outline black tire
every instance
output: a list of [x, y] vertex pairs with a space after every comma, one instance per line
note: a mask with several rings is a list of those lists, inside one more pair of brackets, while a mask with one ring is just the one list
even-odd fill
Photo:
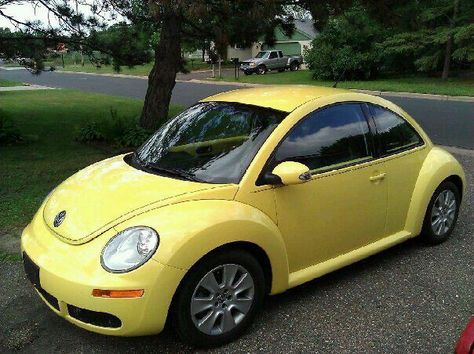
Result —
[[247, 75], [251, 75], [254, 73], [249, 71], [244, 71], [244, 74]]
[[267, 69], [265, 65], [259, 65], [257, 68], [257, 74], [262, 75], [264, 75], [267, 71]]
[[[445, 181], [440, 184], [433, 194], [425, 214], [422, 230], [420, 235], [423, 240], [427, 243], [432, 245], [439, 244], [446, 241], [450, 236], [454, 229], [458, 217], [460, 204], [461, 200], [460, 192], [455, 184], [450, 181]], [[436, 220], [436, 216], [432, 216], [433, 209], [437, 200], [441, 193], [446, 192], [444, 191], [449, 191], [453, 193], [456, 202], [454, 214], [452, 222], [447, 231], [437, 234], [433, 228], [432, 221]]]
[[279, 69], [278, 68], [278, 72], [283, 72], [286, 70], [283, 68]]
[[[238, 249], [234, 250], [227, 250], [212, 254], [204, 258], [189, 270], [182, 282], [173, 301], [171, 312], [172, 317], [171, 319], [173, 327], [181, 340], [190, 345], [197, 347], [212, 347], [219, 346], [232, 341], [239, 337], [250, 325], [262, 303], [265, 292], [265, 282], [263, 270], [258, 261], [251, 254], [244, 250]], [[254, 283], [253, 301], [247, 313], [240, 322], [234, 328], [227, 332], [220, 334], [214, 334], [210, 335], [203, 332], [194, 324], [191, 312], [191, 301], [200, 281], [213, 270], [217, 267], [229, 264], [239, 265], [246, 269], [252, 278]]]
[[299, 68], [299, 63], [296, 61], [295, 61], [291, 63], [290, 66], [290, 70], [293, 71], [297, 71]]

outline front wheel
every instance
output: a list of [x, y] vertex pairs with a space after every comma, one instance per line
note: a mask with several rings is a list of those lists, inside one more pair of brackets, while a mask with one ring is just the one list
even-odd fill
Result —
[[178, 291], [172, 310], [172, 323], [181, 340], [193, 346], [207, 347], [225, 344], [239, 337], [251, 323], [264, 297], [265, 284], [263, 271], [257, 260], [250, 254], [242, 250], [236, 250], [217, 253], [205, 258], [195, 265], [188, 273]]
[[445, 181], [437, 188], [432, 197], [428, 206], [425, 217], [421, 234], [422, 238], [427, 242], [431, 244], [438, 244], [447, 240], [451, 234], [455, 226], [457, 220], [461, 198], [460, 197], [460, 192], [455, 184], [449, 181]]
[[257, 73], [260, 75], [262, 75], [266, 73], [267, 71], [267, 69], [265, 65], [259, 65], [257, 68]]

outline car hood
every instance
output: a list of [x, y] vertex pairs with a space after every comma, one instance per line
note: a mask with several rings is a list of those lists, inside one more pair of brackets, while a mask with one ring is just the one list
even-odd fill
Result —
[[[79, 244], [87, 242], [103, 233], [119, 223], [129, 219], [136, 215], [158, 207], [189, 199], [204, 199], [215, 198], [216, 192], [220, 199], [233, 199], [237, 190], [237, 185], [199, 183], [160, 176], [139, 170], [127, 164], [123, 159], [123, 155], [96, 163], [80, 171], [68, 179], [56, 188], [46, 200], [43, 210], [43, 219], [48, 226], [62, 241], [74, 244]], [[58, 224], [60, 212], [66, 212], [62, 222]]]

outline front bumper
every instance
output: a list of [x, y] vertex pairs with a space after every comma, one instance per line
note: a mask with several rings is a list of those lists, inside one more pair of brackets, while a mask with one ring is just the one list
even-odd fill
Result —
[[254, 73], [258, 72], [257, 66], [252, 67], [244, 65], [241, 65], [240, 68], [241, 71], [248, 73]]
[[[105, 271], [100, 264], [100, 251], [108, 240], [116, 233], [111, 229], [105, 234], [83, 245], [70, 245], [59, 240], [44, 223], [41, 217], [35, 217], [34, 221], [23, 231], [21, 244], [27, 276], [35, 285], [36, 290], [45, 303], [57, 314], [74, 324], [85, 329], [103, 334], [127, 336], [145, 335], [159, 333], [164, 327], [173, 296], [186, 270], [167, 266], [151, 259], [141, 267], [128, 273], [114, 274]], [[144, 289], [144, 296], [137, 298], [103, 298], [91, 296], [93, 289], [118, 290], [129, 290]], [[35, 281], [35, 265], [37, 268], [37, 281]]]

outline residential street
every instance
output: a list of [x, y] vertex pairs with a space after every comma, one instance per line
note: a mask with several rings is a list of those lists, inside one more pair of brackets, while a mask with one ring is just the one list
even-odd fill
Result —
[[[436, 144], [474, 149], [474, 102], [464, 102], [383, 96], [398, 104], [415, 118], [419, 122]], [[54, 72], [45, 72], [38, 76], [34, 76], [25, 70], [0, 70], [0, 77], [6, 79], [53, 87], [75, 89], [91, 92], [138, 98], [143, 98], [146, 92], [147, 82], [144, 78], [126, 77], [114, 77]], [[178, 82], [175, 87], [172, 99], [172, 103], [187, 106], [191, 105], [200, 99], [216, 93], [238, 88], [232, 85], [219, 85], [188, 82]], [[183, 74], [180, 79], [187, 79]]]

